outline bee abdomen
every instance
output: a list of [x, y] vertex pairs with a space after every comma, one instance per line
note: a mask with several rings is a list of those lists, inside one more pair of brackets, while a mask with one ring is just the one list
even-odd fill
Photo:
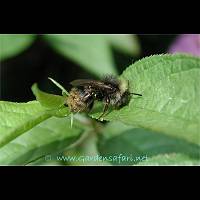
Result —
[[67, 105], [68, 105], [71, 112], [84, 112], [86, 108], [86, 105], [84, 101], [82, 101], [82, 94], [81, 96], [82, 92], [78, 89], [76, 88], [72, 88], [72, 90], [71, 90], [67, 99]]

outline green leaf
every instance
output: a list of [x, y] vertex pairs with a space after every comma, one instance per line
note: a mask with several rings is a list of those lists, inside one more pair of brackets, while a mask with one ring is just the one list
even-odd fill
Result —
[[15, 56], [23, 51], [31, 45], [35, 38], [35, 36], [34, 35], [30, 35], [26, 34], [25, 35], [21, 34], [3, 34], [1, 35], [0, 36], [0, 61], [10, 58], [14, 56]]
[[173, 154], [158, 155], [146, 160], [139, 163], [138, 165], [146, 165], [144, 166], [151, 165], [182, 165], [182, 166], [185, 165], [189, 166], [198, 165], [199, 167], [200, 163], [200, 160], [192, 159], [186, 155], [173, 153]]
[[[122, 79], [129, 80], [130, 91], [142, 94], [142, 97], [132, 96], [131, 100], [127, 106], [125, 106], [119, 110], [113, 110], [106, 116], [104, 118], [109, 121], [120, 121], [127, 124], [144, 128], [150, 130], [163, 133], [187, 140], [187, 141], [200, 144], [200, 139], [199, 135], [200, 131], [200, 92], [199, 88], [200, 82], [200, 58], [181, 54], [173, 55], [167, 54], [165, 55], [156, 55], [145, 58], [135, 63], [127, 68], [120, 77]], [[102, 111], [99, 109], [94, 109], [90, 116], [98, 118]]]
[[110, 35], [105, 35], [105, 36], [114, 48], [121, 50], [123, 52], [132, 56], [138, 56], [141, 52], [141, 50], [140, 45], [138, 40], [137, 35], [125, 34], [108, 34]]
[[34, 94], [36, 97], [37, 101], [39, 101], [41, 105], [47, 108], [51, 109], [55, 109], [60, 107], [64, 105], [66, 100], [66, 97], [61, 96], [47, 93], [42, 91], [38, 88], [36, 83], [32, 86], [32, 90]]
[[57, 153], [60, 153], [65, 149], [70, 147], [73, 143], [77, 141], [83, 132], [84, 130], [78, 122], [75, 122], [73, 128], [70, 128], [70, 118], [63, 118], [59, 119], [59, 118], [52, 117], [39, 124], [24, 134], [13, 140], [9, 143], [1, 148], [0, 149], [0, 165], [24, 165], [37, 159], [42, 157], [43, 160], [47, 163], [50, 161], [57, 161], [56, 157], [52, 157]]
[[104, 74], [117, 74], [117, 73], [112, 56], [112, 53], [108, 42], [106, 38], [101, 35], [45, 35], [45, 38], [48, 40], [49, 44], [64, 56], [72, 60], [77, 63], [82, 67], [95, 75], [100, 76]]
[[54, 115], [57, 116], [64, 116], [68, 114], [69, 114], [69, 112], [67, 108], [58, 109], [54, 110], [48, 110], [41, 106], [39, 102], [35, 101], [33, 101], [26, 103], [19, 103], [0, 101], [0, 147], [6, 144], [17, 137], [30, 129], [36, 125]]
[[[118, 122], [110, 122], [105, 128], [99, 135], [98, 148], [102, 156], [107, 156], [107, 158], [110, 156], [121, 156], [121, 163], [119, 160], [113, 161], [112, 159], [112, 164], [117, 165], [121, 164], [122, 165], [132, 165], [142, 161], [142, 162], [150, 159], [158, 155], [172, 154], [182, 154], [187, 156], [187, 160], [200, 160], [200, 146], [186, 141], [187, 140], [178, 139], [174, 137], [160, 133], [157, 133], [143, 129], [139, 128], [134, 128]], [[155, 163], [156, 164], [164, 164], [165, 160], [163, 158], [163, 162]], [[183, 157], [181, 161], [184, 161]], [[176, 161], [179, 163], [179, 160]]]
[[[103, 160], [98, 159], [100, 156], [96, 146], [97, 139], [98, 139], [94, 133], [95, 132], [90, 132], [82, 142], [81, 145], [77, 146], [78, 147], [71, 150], [72, 151], [68, 151], [63, 155], [68, 156], [70, 156], [70, 158], [76, 158], [74, 161], [72, 159], [69, 163], [68, 161], [68, 165], [84, 166], [89, 165], [97, 165], [95, 166], [104, 165], [111, 165], [110, 163], [102, 161]], [[82, 158], [80, 161], [77, 161], [77, 158]]]
[[56, 86], [62, 90], [62, 95], [64, 96], [68, 96], [69, 94], [65, 88], [63, 86], [53, 79], [49, 77], [48, 79], [52, 81]]

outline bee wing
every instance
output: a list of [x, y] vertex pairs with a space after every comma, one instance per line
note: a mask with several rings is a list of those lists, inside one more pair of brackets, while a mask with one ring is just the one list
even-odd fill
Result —
[[94, 80], [88, 79], [76, 79], [78, 80], [74, 80], [71, 82], [69, 83], [73, 86], [83, 86], [91, 84], [91, 82], [95, 81]]
[[99, 87], [105, 89], [112, 89], [112, 87], [103, 83], [104, 82], [100, 81], [89, 79], [79, 79], [75, 80], [69, 83], [73, 86], [84, 86], [91, 85], [92, 87], [99, 88]]

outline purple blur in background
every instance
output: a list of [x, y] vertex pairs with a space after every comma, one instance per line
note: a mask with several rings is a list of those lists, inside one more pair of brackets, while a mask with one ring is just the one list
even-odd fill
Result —
[[171, 53], [187, 53], [191, 54], [195, 56], [200, 56], [200, 34], [180, 34], [171, 45], [169, 48], [168, 52]]

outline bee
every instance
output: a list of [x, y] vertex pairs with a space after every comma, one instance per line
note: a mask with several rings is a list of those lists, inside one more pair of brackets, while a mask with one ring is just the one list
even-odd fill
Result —
[[135, 93], [130, 93], [129, 90], [127, 81], [122, 81], [111, 75], [110, 76], [106, 76], [103, 80], [81, 79], [75, 80], [69, 83], [73, 86], [73, 87], [70, 92], [67, 100], [67, 104], [69, 107], [71, 112], [77, 113], [78, 112], [91, 112], [89, 111], [93, 108], [94, 102], [95, 100], [103, 102], [104, 106], [102, 114], [100, 115], [98, 119], [102, 118], [110, 106], [115, 107], [113, 108], [118, 109], [128, 104], [131, 94], [141, 96], [143, 95]]

